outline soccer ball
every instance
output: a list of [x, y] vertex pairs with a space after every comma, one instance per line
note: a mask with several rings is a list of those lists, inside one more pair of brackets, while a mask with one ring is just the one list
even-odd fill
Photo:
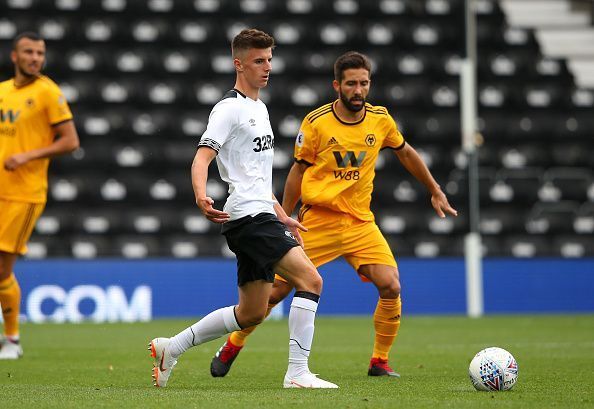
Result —
[[475, 388], [480, 391], [496, 391], [509, 390], [516, 384], [518, 373], [518, 366], [514, 357], [507, 351], [498, 347], [489, 347], [478, 352], [471, 361], [469, 368], [469, 376], [472, 383]]

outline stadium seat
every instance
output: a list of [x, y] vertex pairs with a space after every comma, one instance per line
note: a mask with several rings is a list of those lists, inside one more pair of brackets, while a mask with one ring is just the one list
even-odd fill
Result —
[[413, 236], [412, 241], [414, 243], [413, 251], [414, 257], [425, 258], [448, 257], [457, 256], [461, 256], [463, 253], [463, 241], [462, 237], [453, 235], [451, 236], [439, 236], [431, 234], [432, 235], [417, 235]]
[[402, 257], [414, 257], [414, 249], [409, 240], [406, 240], [403, 235], [397, 234], [384, 234], [385, 237], [397, 261]]
[[123, 12], [127, 10], [129, 6], [130, 2], [131, 1], [125, 0], [106, 0], [101, 2], [101, 7], [103, 11], [110, 12]]
[[34, 233], [27, 244], [28, 250], [24, 257], [30, 259], [45, 259], [51, 257], [60, 258], [70, 257], [70, 252], [66, 243], [61, 240], [56, 240], [56, 237], [41, 235]]
[[572, 229], [571, 221], [574, 220], [577, 214], [579, 203], [571, 201], [561, 201], [559, 202], [539, 202], [535, 204], [526, 219], [525, 225], [527, 233], [536, 234], [563, 234], [570, 233]]
[[186, 235], [182, 234], [166, 236], [164, 246], [165, 254], [163, 255], [178, 258], [211, 257], [230, 257], [231, 253], [226, 244], [224, 237], [220, 235], [215, 236], [199, 234]]
[[126, 212], [126, 217], [122, 222], [127, 234], [151, 234], [156, 235], [158, 234], [169, 233], [176, 230], [177, 224], [177, 214], [173, 211], [167, 208], [152, 207], [144, 209], [131, 209]]
[[70, 253], [73, 258], [80, 259], [92, 259], [106, 257], [116, 257], [121, 255], [116, 250], [116, 246], [109, 237], [94, 235], [83, 235], [81, 234], [72, 236], [70, 242]]
[[568, 142], [560, 143], [559, 141], [552, 146], [550, 150], [551, 159], [550, 163], [555, 166], [568, 167], [586, 167], [591, 166], [594, 155], [594, 146], [588, 146], [588, 144], [577, 141], [575, 142]]
[[573, 220], [573, 229], [575, 233], [579, 234], [590, 235], [594, 233], [594, 201], [590, 201], [585, 203], [581, 204]]
[[[452, 203], [461, 203], [465, 201], [468, 196], [469, 183], [468, 180], [468, 171], [464, 169], [453, 169], [450, 173], [445, 186], [444, 192], [449, 196]], [[496, 172], [495, 168], [485, 167], [478, 170], [479, 178], [478, 184], [479, 190], [479, 198], [481, 203], [487, 203], [491, 201], [506, 201], [507, 196], [502, 197], [495, 194], [494, 196], [493, 191], [496, 187], [496, 177], [495, 179]]]
[[530, 258], [547, 256], [551, 254], [551, 249], [552, 245], [548, 236], [544, 235], [531, 235], [522, 234], [518, 235], [511, 235], [504, 237], [502, 245], [504, 254], [517, 258]]
[[544, 167], [550, 165], [552, 161], [548, 150], [543, 147], [532, 144], [525, 144], [521, 145], [507, 145], [500, 148], [498, 153], [499, 159], [499, 165], [505, 168], [515, 169], [519, 169], [527, 167]]
[[[574, 109], [570, 114], [561, 114], [554, 124], [552, 129], [565, 138], [579, 138], [579, 140], [585, 140], [582, 138], [587, 138], [591, 137], [591, 131], [594, 127], [594, 119], [591, 114], [592, 107], [593, 105], [587, 105], [581, 109]], [[591, 144], [585, 144], [589, 146], [591, 150]]]
[[591, 237], [580, 235], [556, 235], [553, 240], [552, 248], [554, 256], [558, 256], [566, 258], [571, 258], [594, 257], [594, 244]]
[[516, 233], [521, 233], [525, 231], [523, 225], [526, 215], [513, 204], [492, 204], [479, 210], [480, 220], [479, 224], [480, 232], [486, 236], [503, 236]]
[[594, 91], [586, 89], [575, 88], [569, 97], [570, 97], [573, 108], [589, 108], [594, 106]]
[[382, 231], [387, 235], [399, 236], [404, 237], [409, 235], [423, 232], [427, 232], [426, 213], [420, 209], [416, 204], [398, 203], [397, 206], [385, 206], [379, 207], [375, 212], [376, 218], [376, 222]]
[[[489, 194], [494, 201], [509, 202], [512, 200], [531, 204], [537, 201], [539, 189], [541, 185], [542, 176], [544, 172], [542, 168], [534, 167], [528, 167], [517, 169], [500, 169], [495, 176], [496, 184]], [[508, 194], [506, 187], [510, 189]]]
[[[398, 81], [386, 80], [385, 85], [378, 90], [374, 90], [374, 95], [377, 95], [380, 101], [384, 101], [385, 105], [389, 107], [397, 107], [398, 112], [407, 109], [422, 107], [428, 107], [431, 103], [430, 96], [422, 90], [429, 87], [427, 80], [420, 78], [414, 78]], [[405, 124], [412, 114], [401, 115]]]
[[547, 169], [543, 176], [544, 183], [550, 183], [560, 190], [562, 200], [575, 200], [583, 202], [587, 200], [587, 193], [589, 188], [594, 185], [594, 174], [591, 168], [569, 167], [554, 167]]
[[73, 218], [73, 214], [76, 214], [77, 209], [69, 206], [62, 206], [46, 209], [37, 221], [34, 230], [37, 236], [59, 236], [66, 235], [72, 232], [74, 227]]
[[494, 235], [482, 235], [481, 238], [481, 251], [483, 257], [509, 257], [513, 255], [506, 253], [501, 243], [502, 239], [502, 236]]
[[141, 259], [159, 257], [163, 256], [165, 252], [160, 245], [159, 238], [158, 236], [149, 234], [143, 235], [137, 234], [139, 235], [128, 235], [118, 236], [115, 240], [115, 247], [117, 251], [116, 255], [128, 259]]
[[96, 210], [84, 210], [76, 213], [74, 222], [77, 232], [89, 235], [109, 235], [120, 234], [124, 232], [124, 228], [123, 220], [126, 216], [125, 212], [120, 209], [113, 209], [101, 208]]
[[468, 231], [468, 212], [458, 205], [458, 210], [460, 211], [461, 215], [457, 217], [448, 217], [442, 218], [437, 215], [433, 209], [424, 212], [425, 218], [427, 225], [428, 231], [436, 235], [446, 236], [457, 235]]
[[[128, 242], [127, 257], [173, 257], [230, 256], [218, 225], [205, 221], [196, 207], [190, 177], [190, 167], [213, 105], [231, 88], [236, 77], [228, 49], [231, 38], [242, 28], [256, 26], [272, 33], [278, 45], [274, 52], [271, 86], [262, 90], [261, 98], [268, 106], [275, 137], [274, 192], [281, 196], [302, 119], [309, 111], [335, 98], [332, 84], [334, 59], [349, 49], [364, 51], [372, 59], [373, 81], [369, 102], [387, 107], [407, 140], [419, 152], [461, 216], [452, 221], [433, 221], [426, 189], [411, 177], [391, 152], [384, 152], [377, 166], [373, 206], [379, 223], [400, 256], [461, 255], [460, 238], [467, 230], [468, 158], [460, 147], [459, 78], [463, 47], [463, 0], [326, 0], [191, 0], [13, 1], [0, 0], [0, 72], [11, 73], [10, 54], [14, 35], [23, 30], [38, 30], [48, 41], [46, 73], [58, 83], [71, 106], [82, 145], [75, 153], [51, 160], [48, 206], [32, 237], [31, 257], [124, 257], [121, 245]], [[478, 16], [478, 102], [481, 143], [478, 152], [481, 213], [480, 228], [484, 236], [483, 250], [487, 256], [531, 256], [588, 257], [587, 239], [594, 231], [592, 204], [594, 200], [593, 90], [576, 87], [565, 60], [543, 56], [533, 30], [510, 27], [496, 0], [481, 0], [474, 3]], [[208, 191], [220, 209], [228, 191], [214, 164], [210, 166]], [[133, 222], [150, 211], [160, 227], [150, 233], [150, 217], [140, 229]], [[575, 213], [558, 210], [569, 201]], [[545, 219], [549, 225], [546, 234], [539, 232]], [[533, 234], [526, 234], [526, 225], [532, 226]]]

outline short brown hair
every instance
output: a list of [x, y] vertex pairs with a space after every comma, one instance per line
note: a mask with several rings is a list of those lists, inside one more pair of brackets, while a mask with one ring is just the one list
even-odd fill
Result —
[[16, 50], [18, 44], [20, 40], [24, 38], [29, 39], [35, 41], [44, 41], [44, 40], [38, 33], [31, 31], [26, 31], [17, 35], [13, 40], [13, 50]]
[[366, 69], [371, 74], [371, 65], [370, 61], [367, 56], [358, 52], [354, 51], [350, 51], [338, 57], [334, 65], [334, 74], [335, 80], [340, 83], [343, 78], [343, 74], [345, 70], [350, 69], [355, 69], [362, 68]]
[[274, 48], [274, 40], [272, 36], [260, 30], [251, 28], [253, 29], [245, 29], [235, 36], [232, 42], [232, 56], [237, 59], [237, 55], [243, 51], [246, 51], [250, 49], [259, 49]]

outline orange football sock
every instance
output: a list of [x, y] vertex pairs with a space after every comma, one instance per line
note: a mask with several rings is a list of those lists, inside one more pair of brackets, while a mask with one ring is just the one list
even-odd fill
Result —
[[401, 297], [394, 299], [387, 299], [379, 298], [374, 315], [375, 339], [373, 353], [372, 357], [387, 360], [391, 348], [397, 335], [400, 326], [401, 310]]
[[19, 319], [21, 296], [21, 290], [14, 274], [12, 273], [9, 278], [0, 282], [0, 304], [4, 321], [4, 332], [6, 336], [13, 337], [18, 337], [19, 333]]
[[[246, 328], [240, 331], [236, 331], [231, 334], [229, 338], [232, 344], [236, 346], [241, 347], [245, 344], [247, 337], [258, 327], [255, 324], [254, 326]], [[266, 315], [267, 318], [271, 311], [277, 304], [270, 304], [269, 302], [267, 310]]]

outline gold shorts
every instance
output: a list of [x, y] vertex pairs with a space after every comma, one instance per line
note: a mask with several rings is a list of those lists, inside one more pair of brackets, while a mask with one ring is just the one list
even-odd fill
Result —
[[[375, 222], [371, 221], [362, 221], [344, 213], [339, 213], [323, 207], [306, 205], [302, 207], [299, 213], [299, 220], [309, 230], [305, 232], [300, 232], [304, 241], [304, 250], [315, 266], [318, 267], [342, 256], [357, 271], [361, 265], [378, 264], [397, 267], [397, 263], [387, 242]], [[360, 276], [363, 281], [368, 281], [365, 277]], [[285, 281], [277, 275], [276, 278]]]
[[9, 201], [0, 198], [0, 251], [18, 254], [25, 254], [27, 250], [26, 244], [30, 237], [36, 222], [43, 211], [45, 206], [45, 203], [30, 203]]

